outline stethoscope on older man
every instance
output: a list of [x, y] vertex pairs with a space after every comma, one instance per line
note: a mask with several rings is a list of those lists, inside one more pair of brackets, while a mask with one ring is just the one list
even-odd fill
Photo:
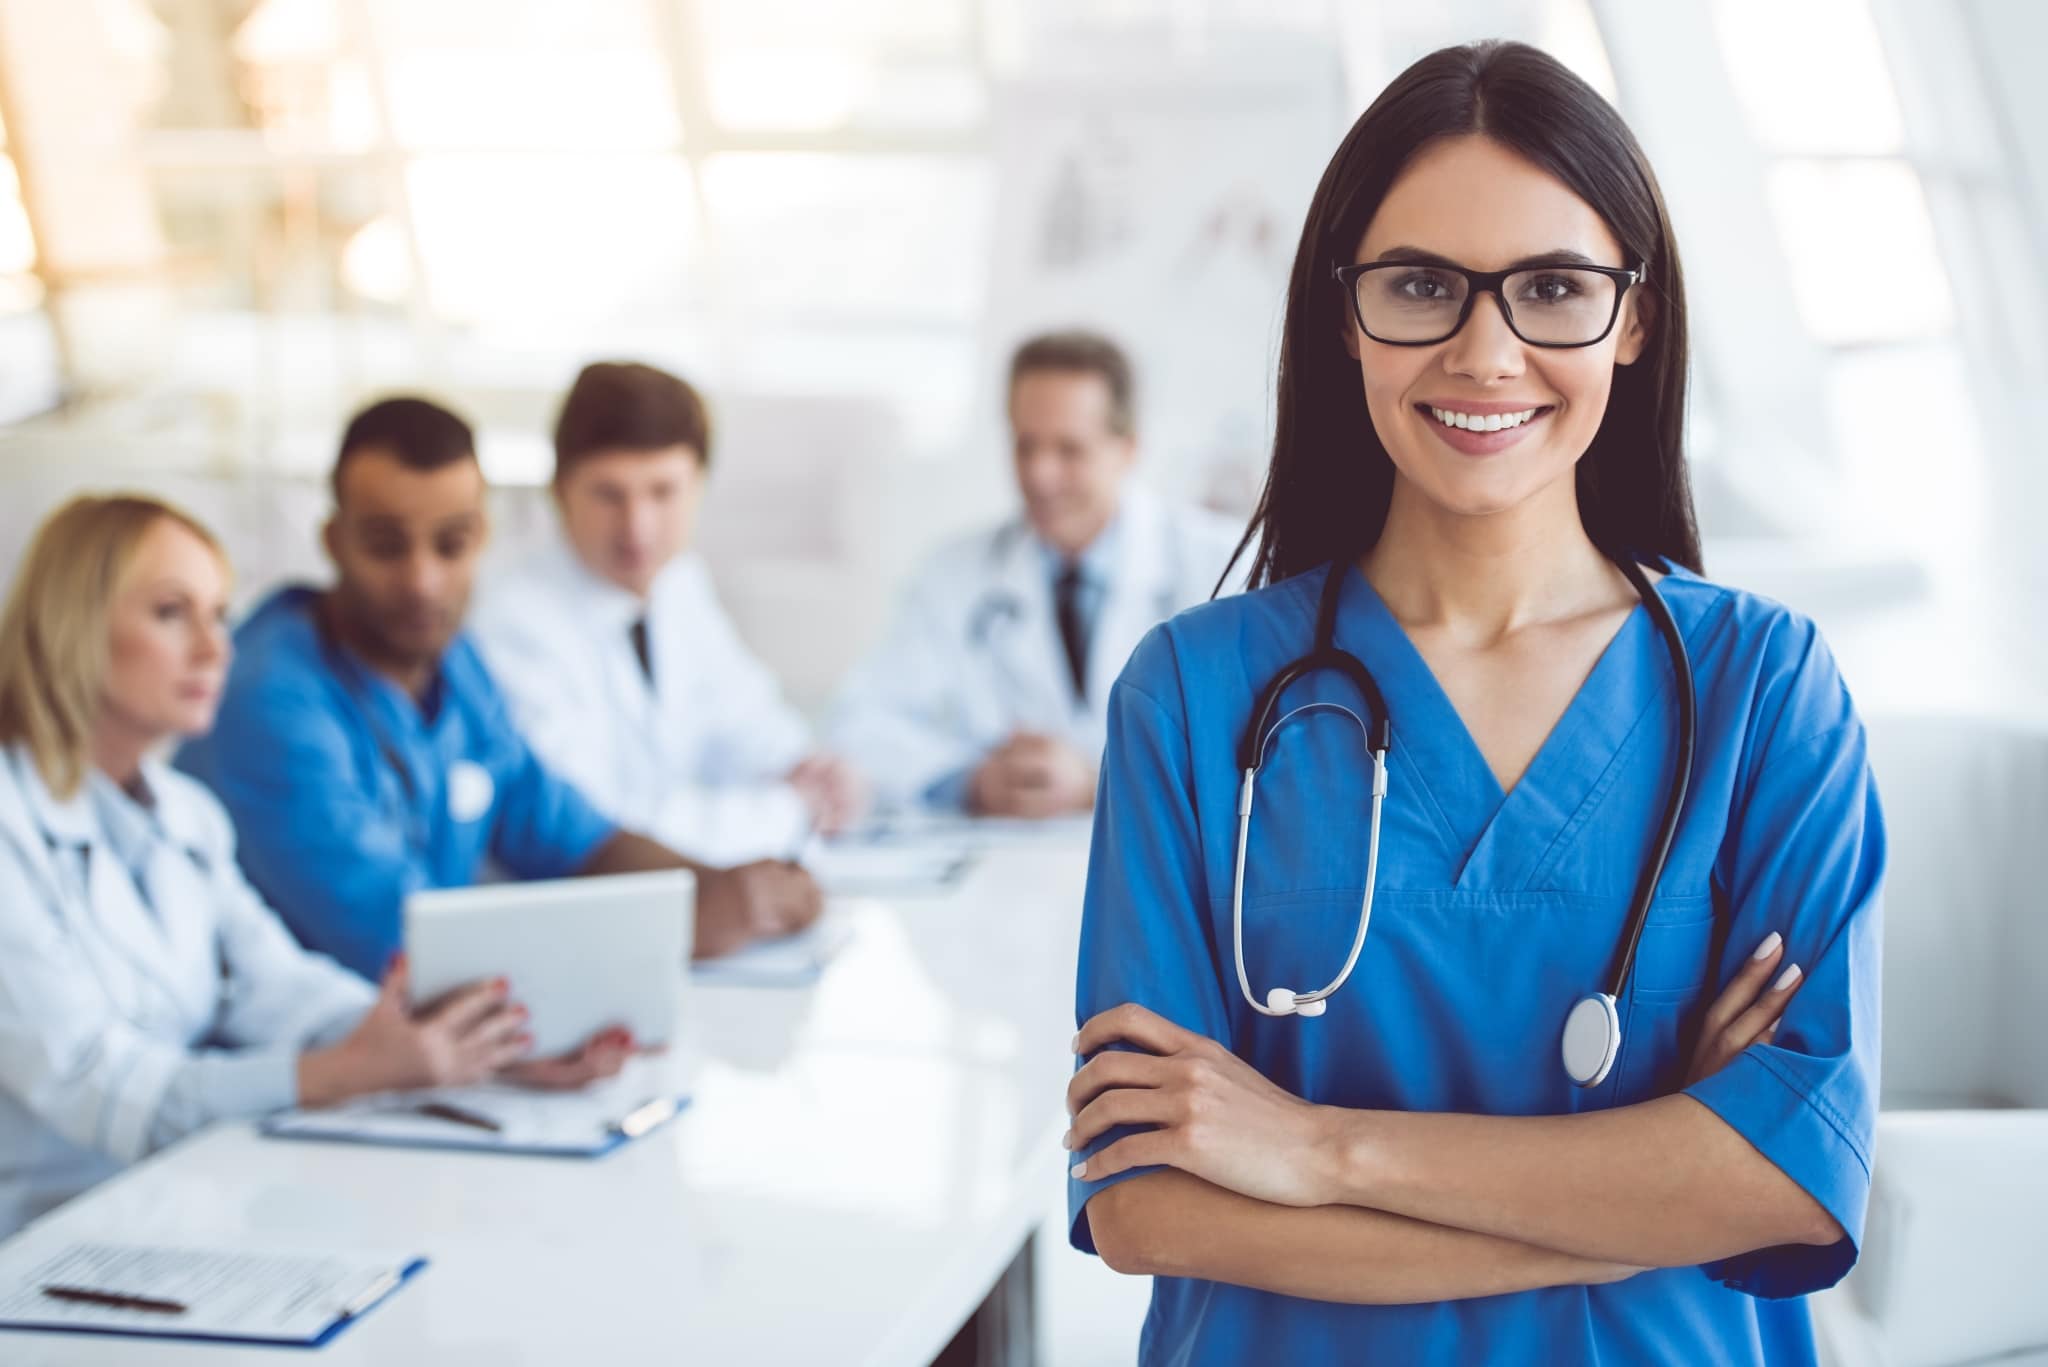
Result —
[[[1330, 570], [1321, 594], [1312, 650], [1280, 669], [1258, 696], [1240, 746], [1238, 766], [1242, 773], [1232, 891], [1232, 933], [1236, 972], [1241, 993], [1254, 1010], [1266, 1016], [1318, 1016], [1354, 970], [1366, 940], [1374, 900], [1383, 801], [1388, 790], [1388, 757], [1392, 736], [1391, 714], [1371, 673], [1355, 655], [1334, 645], [1336, 610], [1350, 562], [1339, 559]], [[1246, 852], [1258, 772], [1265, 763], [1273, 736], [1294, 717], [1316, 710], [1334, 710], [1350, 717], [1365, 735], [1374, 765], [1365, 891], [1351, 948], [1339, 972], [1326, 986], [1308, 993], [1275, 986], [1261, 998], [1252, 989], [1244, 960], [1243, 901]], [[1696, 741], [1696, 701], [1690, 664], [1683, 639], [1664, 601], [1632, 558], [1616, 556], [1613, 561], [1632, 584], [1665, 639], [1678, 684], [1680, 745], [1661, 824], [1639, 874], [1624, 935], [1607, 989], [1580, 997], [1567, 1014], [1560, 1044], [1565, 1073], [1580, 1087], [1593, 1087], [1606, 1079], [1620, 1050], [1621, 1030], [1616, 1002], [1626, 987], [1650, 906], [1666, 863], [1686, 798]], [[1364, 697], [1373, 720], [1370, 727], [1350, 709], [1336, 703], [1310, 702], [1271, 720], [1284, 691], [1301, 678], [1330, 670], [1350, 680]]]

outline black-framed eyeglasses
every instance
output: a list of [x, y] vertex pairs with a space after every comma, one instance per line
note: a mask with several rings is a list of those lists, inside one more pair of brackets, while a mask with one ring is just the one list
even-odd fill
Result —
[[1647, 277], [1647, 261], [1635, 269], [1577, 265], [1536, 266], [1484, 273], [1448, 264], [1395, 261], [1333, 266], [1333, 276], [1349, 293], [1356, 322], [1367, 337], [1387, 345], [1429, 346], [1450, 339], [1465, 325], [1480, 294], [1492, 292], [1511, 331], [1526, 344], [1554, 348], [1580, 348], [1598, 343], [1612, 331], [1624, 293]]

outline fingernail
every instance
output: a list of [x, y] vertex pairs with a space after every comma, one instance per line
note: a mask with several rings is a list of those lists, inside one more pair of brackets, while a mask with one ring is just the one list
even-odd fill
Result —
[[1063, 1148], [1069, 1150], [1073, 1149], [1073, 1134], [1070, 1129], [1063, 1134], [1061, 1142]]
[[1753, 960], [1761, 961], [1769, 957], [1782, 944], [1782, 936], [1776, 932], [1772, 932], [1757, 948], [1753, 954]]
[[1081, 1038], [1077, 1032], [1070, 1042], [1070, 1052], [1079, 1055]]
[[1802, 972], [1800, 966], [1795, 963], [1787, 967], [1779, 976], [1773, 986], [1773, 991], [1782, 991], [1798, 981]]
[[1776, 1032], [1782, 1024], [1782, 1016], [1774, 1020], [1769, 1028], [1771, 1032]]
[[1083, 1161], [1072, 1165], [1069, 1171], [1072, 1178], [1079, 1179], [1084, 1178], [1087, 1164]]

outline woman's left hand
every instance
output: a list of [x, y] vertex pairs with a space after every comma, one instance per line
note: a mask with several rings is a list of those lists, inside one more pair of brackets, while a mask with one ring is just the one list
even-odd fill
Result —
[[553, 1058], [522, 1060], [504, 1069], [500, 1075], [509, 1081], [538, 1090], [573, 1090], [616, 1076], [638, 1049], [631, 1032], [623, 1027], [612, 1027], [599, 1032], [573, 1051]]
[[[1247, 1196], [1274, 1204], [1312, 1206], [1330, 1203], [1340, 1130], [1339, 1111], [1307, 1102], [1282, 1089], [1219, 1043], [1179, 1026], [1136, 1004], [1123, 1004], [1092, 1017], [1075, 1039], [1075, 1053], [1092, 1057], [1075, 1074], [1067, 1090], [1068, 1110], [1075, 1117], [1064, 1144], [1077, 1151], [1116, 1125], [1156, 1127], [1121, 1138], [1072, 1169], [1075, 1177], [1097, 1181], [1134, 1167], [1168, 1165]], [[1138, 1047], [1143, 1053], [1106, 1049], [1116, 1041]]]

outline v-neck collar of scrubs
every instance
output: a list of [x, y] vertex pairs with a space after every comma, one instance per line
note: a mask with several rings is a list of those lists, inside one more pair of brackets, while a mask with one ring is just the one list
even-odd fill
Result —
[[451, 726], [456, 694], [448, 676], [449, 656], [457, 647], [453, 641], [437, 664], [424, 693], [417, 697], [363, 659], [334, 633], [317, 596], [310, 594], [306, 609], [331, 670], [358, 699], [374, 742], [413, 798], [438, 790], [437, 764], [421, 761], [421, 753], [435, 754], [438, 737]]
[[1675, 708], [1671, 672], [1660, 633], [1642, 603], [1634, 605], [1512, 789], [1504, 794], [1476, 741], [1421, 653], [1363, 573], [1352, 562], [1341, 562], [1330, 571], [1347, 575], [1340, 597], [1335, 643], [1361, 658], [1381, 687], [1394, 722], [1389, 782], [1416, 790], [1444, 846], [1455, 889], [1508, 891], [1527, 888], [1609, 788], [1631, 735], [1655, 707]]

